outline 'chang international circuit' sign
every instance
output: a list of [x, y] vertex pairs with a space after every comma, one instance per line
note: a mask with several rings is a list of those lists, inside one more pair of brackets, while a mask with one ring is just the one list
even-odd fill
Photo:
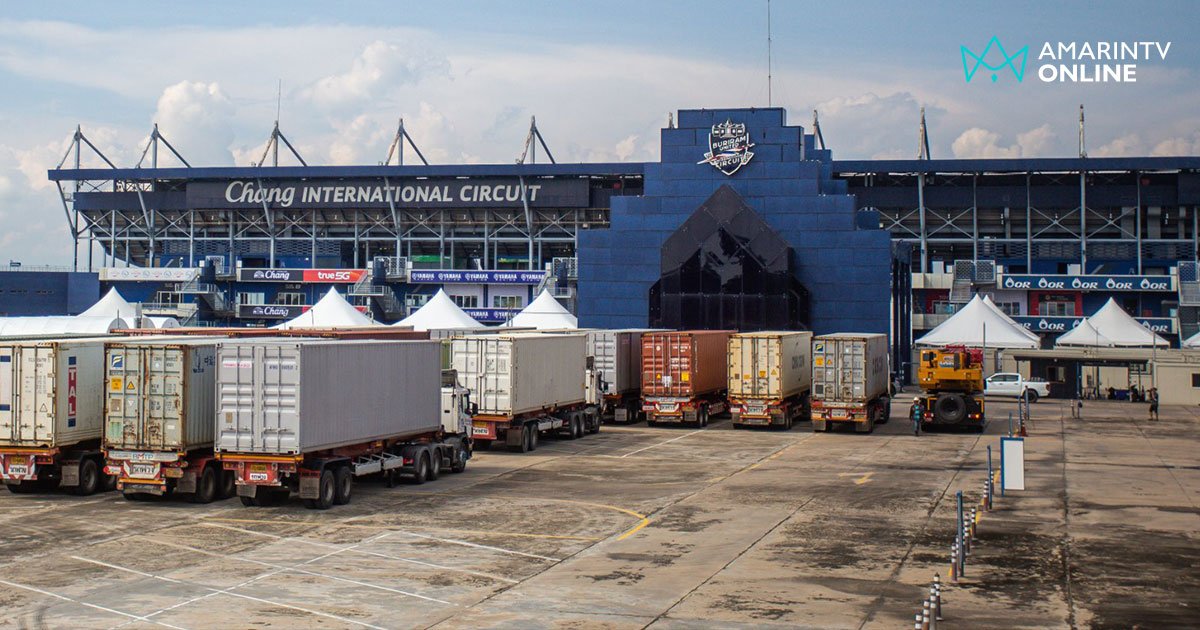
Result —
[[589, 183], [584, 179], [526, 179], [523, 184], [519, 178], [452, 179], [401, 179], [387, 180], [379, 178], [360, 180], [268, 180], [246, 179], [192, 182], [188, 184], [186, 193], [188, 207], [209, 209], [290, 208], [454, 208], [537, 207], [588, 207], [590, 199]]

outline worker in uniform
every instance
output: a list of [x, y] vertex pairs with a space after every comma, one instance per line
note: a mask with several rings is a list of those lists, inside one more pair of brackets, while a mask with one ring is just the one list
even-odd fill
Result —
[[921, 424], [924, 416], [924, 407], [921, 401], [920, 397], [914, 397], [912, 406], [910, 410], [910, 417], [913, 427], [914, 436], [919, 436]]

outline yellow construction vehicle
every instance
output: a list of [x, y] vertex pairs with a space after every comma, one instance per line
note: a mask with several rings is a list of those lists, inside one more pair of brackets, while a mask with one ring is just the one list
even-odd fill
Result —
[[922, 390], [919, 400], [923, 408], [923, 425], [958, 426], [972, 427], [981, 433], [985, 425], [983, 362], [982, 350], [962, 346], [946, 346], [941, 348], [920, 350], [917, 372], [919, 384]]

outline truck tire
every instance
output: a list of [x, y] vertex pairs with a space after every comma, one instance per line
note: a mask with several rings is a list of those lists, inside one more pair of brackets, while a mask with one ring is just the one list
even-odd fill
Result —
[[222, 500], [230, 498], [237, 495], [236, 484], [236, 479], [234, 471], [228, 470], [222, 470], [220, 476], [220, 490], [219, 495]]
[[709, 411], [707, 406], [703, 406], [698, 413], [698, 425], [702, 428], [708, 426], [709, 418]]
[[85, 458], [79, 462], [79, 484], [72, 489], [72, 493], [79, 496], [89, 496], [95, 493], [100, 485], [100, 472], [99, 467], [95, 460], [91, 458]]
[[440, 477], [442, 462], [442, 457], [439, 448], [433, 447], [427, 451], [430, 461], [429, 474], [428, 479], [431, 481], [435, 481]]
[[1026, 392], [1027, 398], [1029, 403], [1032, 404], [1037, 402], [1039, 398], [1039, 395], [1037, 391], [1029, 388]]
[[[602, 424], [603, 424], [602, 419], [598, 411], [591, 413], [585, 413], [584, 417], [586, 426], [586, 433], [591, 434], [596, 434], [600, 433]], [[636, 415], [632, 416], [636, 418]]]
[[420, 452], [416, 457], [414, 473], [411, 480], [414, 485], [420, 485], [425, 483], [429, 478], [429, 473], [430, 467], [428, 453]]
[[891, 399], [886, 398], [881, 401], [881, 413], [877, 424], [885, 424], [890, 420], [891, 408]]
[[15, 484], [5, 484], [9, 491], [15, 494], [27, 494], [32, 493], [39, 489], [38, 484], [34, 481], [22, 481]]
[[304, 499], [304, 506], [309, 509], [326, 510], [330, 509], [334, 505], [336, 494], [336, 482], [334, 472], [326, 467], [321, 473], [318, 484], [318, 498], [314, 499]]
[[192, 503], [203, 504], [211, 503], [216, 497], [218, 493], [218, 476], [214, 466], [205, 466], [196, 482], [196, 491], [188, 498]]
[[334, 505], [344, 505], [350, 503], [352, 497], [354, 477], [349, 466], [338, 466], [334, 474], [335, 484], [335, 493], [333, 501]]
[[536, 424], [528, 425], [529, 452], [537, 449], [540, 437], [540, 432]]
[[455, 445], [452, 454], [452, 461], [450, 469], [453, 474], [461, 473], [466, 470], [468, 459], [466, 449], [461, 446], [463, 445]]
[[953, 424], [958, 424], [966, 417], [968, 405], [962, 394], [952, 393], [944, 393], [939, 395], [934, 404], [934, 423]]
[[574, 440], [582, 437], [583, 432], [582, 423], [582, 419], [578, 413], [573, 413], [569, 415], [568, 425], [569, 423], [568, 439]]

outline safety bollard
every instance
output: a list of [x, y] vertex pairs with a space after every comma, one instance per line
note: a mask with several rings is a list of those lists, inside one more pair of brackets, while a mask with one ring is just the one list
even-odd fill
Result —
[[917, 613], [915, 616], [914, 630], [922, 630], [922, 623], [921, 614]]
[[933, 585], [935, 596], [934, 620], [939, 621], [943, 620], [942, 613], [942, 600], [941, 591], [942, 587], [939, 575], [935, 573]]
[[977, 509], [972, 507], [970, 515], [970, 536], [973, 542], [977, 540], [976, 532], [978, 521]]
[[951, 577], [952, 581], [957, 582], [959, 577], [958, 574], [958, 552], [957, 543], [951, 545]]
[[922, 619], [922, 626], [923, 630], [931, 630], [931, 611], [930, 602], [927, 600], [923, 602], [921, 615]]

